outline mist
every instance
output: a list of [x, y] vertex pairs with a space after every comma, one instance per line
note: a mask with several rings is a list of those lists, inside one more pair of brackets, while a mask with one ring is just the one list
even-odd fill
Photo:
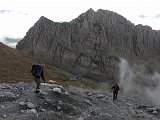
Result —
[[0, 38], [0, 42], [1, 42], [6, 45], [13, 48], [16, 48], [17, 43], [23, 38], [19, 38], [7, 37], [2, 37], [4, 38]]
[[121, 89], [122, 94], [127, 94], [125, 95], [132, 93], [138, 94], [146, 96], [150, 99], [156, 104], [160, 105], [160, 74], [157, 72], [156, 71], [152, 74], [147, 74], [145, 67], [142, 65], [138, 65], [134, 64], [134, 65], [129, 64], [127, 60], [122, 58], [119, 64], [119, 85]]

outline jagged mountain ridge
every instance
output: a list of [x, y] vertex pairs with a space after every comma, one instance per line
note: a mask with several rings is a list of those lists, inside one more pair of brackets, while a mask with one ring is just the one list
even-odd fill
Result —
[[116, 66], [119, 61], [119, 57], [126, 57], [131, 59], [138, 58], [143, 59], [147, 59], [155, 56], [159, 56], [160, 51], [159, 46], [160, 36], [160, 32], [155, 30], [148, 26], [136, 25], [136, 26], [122, 16], [118, 15], [118, 14], [111, 11], [98, 9], [96, 12], [92, 9], [89, 9], [88, 11], [82, 14], [75, 19], [69, 22], [60, 23], [52, 21], [42, 16], [35, 24], [34, 26], [30, 28], [26, 35], [17, 45], [18, 50], [32, 54], [32, 55], [42, 59], [48, 63], [62, 68], [72, 73], [81, 74], [86, 77], [90, 77], [93, 79], [103, 80], [106, 79], [115, 79]]

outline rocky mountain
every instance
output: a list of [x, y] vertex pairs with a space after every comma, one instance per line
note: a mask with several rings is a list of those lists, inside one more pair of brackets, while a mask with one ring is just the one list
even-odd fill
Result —
[[34, 87], [35, 87], [34, 83], [25, 83], [21, 82], [16, 84], [0, 84], [0, 119], [3, 120], [160, 120], [160, 107], [154, 104], [147, 98], [143, 96], [132, 94], [125, 96], [123, 94], [119, 94], [117, 100], [113, 101], [112, 98], [112, 93], [109, 91], [96, 91], [71, 87], [64, 87], [60, 85], [56, 84], [41, 84], [41, 92], [37, 94], [34, 93]]
[[82, 14], [76, 18], [69, 22], [65, 22], [61, 23], [52, 21], [42, 16], [35, 24], [34, 26], [30, 28], [25, 37], [17, 44], [16, 49], [28, 53], [38, 58], [42, 59], [46, 62], [50, 64], [64, 69], [65, 70], [75, 74], [80, 74], [85, 77], [87, 77], [98, 80], [106, 80], [115, 79], [117, 68], [117, 64], [122, 56], [123, 57], [132, 60], [149, 60], [150, 58], [155, 60], [158, 61], [159, 57], [155, 59], [154, 58], [160, 55], [160, 31], [152, 30], [150, 26], [135, 25], [122, 16], [118, 14], [111, 11], [99, 9], [100, 10], [94, 11], [93, 9], [89, 9], [89, 10]]

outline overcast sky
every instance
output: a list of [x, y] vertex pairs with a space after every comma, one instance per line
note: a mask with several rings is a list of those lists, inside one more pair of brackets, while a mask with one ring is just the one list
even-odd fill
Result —
[[8, 36], [8, 37], [19, 38], [23, 38], [26, 33], [34, 24], [40, 17], [40, 16], [44, 16], [56, 22], [70, 21], [88, 10], [88, 9], [93, 8], [95, 11], [99, 9], [109, 10], [117, 13], [123, 16], [129, 20], [136, 25], [137, 24], [141, 24], [150, 26], [154, 29], [156, 30], [160, 30], [160, 0], [0, 0], [0, 38]]

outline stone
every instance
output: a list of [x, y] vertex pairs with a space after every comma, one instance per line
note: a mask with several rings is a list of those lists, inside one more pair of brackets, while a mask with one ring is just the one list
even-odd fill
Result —
[[36, 107], [35, 106], [33, 103], [29, 102], [26, 103], [26, 104], [28, 108], [32, 109]]
[[7, 101], [5, 100], [10, 101], [15, 100], [17, 98], [15, 94], [11, 92], [4, 92], [0, 93], [0, 101]]
[[19, 105], [21, 106], [25, 106], [26, 105], [25, 102], [20, 102]]
[[106, 97], [102, 94], [97, 94], [97, 98], [103, 98]]
[[156, 114], [158, 114], [158, 112], [159, 111], [155, 110], [151, 113]]
[[31, 109], [26, 112], [29, 113], [37, 114], [37, 113], [36, 109]]
[[59, 93], [63, 93], [62, 92], [60, 88], [53, 88], [53, 92]]

